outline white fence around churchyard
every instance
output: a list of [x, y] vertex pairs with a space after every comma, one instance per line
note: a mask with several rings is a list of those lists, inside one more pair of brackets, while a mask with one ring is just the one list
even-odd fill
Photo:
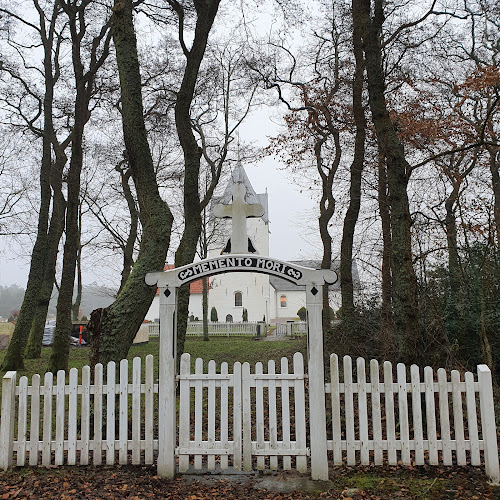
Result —
[[[325, 386], [327, 410], [327, 445], [330, 460], [336, 465], [376, 464], [485, 465], [488, 477], [495, 483], [499, 480], [498, 454], [491, 374], [485, 365], [478, 365], [477, 375], [452, 371], [449, 380], [445, 369], [435, 371], [427, 367], [421, 372], [417, 366], [397, 365], [395, 380], [391, 363], [385, 362], [381, 368], [376, 360], [371, 360], [368, 371], [364, 359], [358, 358], [353, 368], [352, 358], [345, 356], [342, 364], [334, 353], [330, 358], [331, 379]], [[7, 372], [3, 379], [0, 433], [0, 467], [31, 465], [151, 464], [158, 449], [158, 423], [168, 417], [156, 415], [158, 386], [153, 371], [153, 357], [148, 355], [142, 368], [140, 357], [133, 360], [130, 378], [128, 360], [121, 360], [118, 374], [114, 362], [109, 363], [104, 371], [102, 365], [96, 365], [93, 384], [89, 367], [70, 370], [68, 381], [64, 372], [59, 372], [55, 382], [51, 373], [46, 374], [42, 383], [39, 375], [34, 375], [29, 386], [27, 377], [21, 377], [17, 385], [16, 372]], [[182, 355], [180, 373], [177, 379], [180, 389], [178, 415], [179, 432], [176, 454], [179, 458], [179, 472], [203, 468], [223, 470], [232, 467], [237, 470], [295, 468], [302, 472], [307, 470], [310, 447], [306, 423], [308, 411], [304, 369], [302, 355], [295, 353], [292, 368], [284, 357], [276, 367], [274, 361], [259, 363], [252, 369], [248, 363], [221, 364], [219, 371], [212, 360], [204, 367], [203, 360], [197, 358], [192, 371], [190, 354]]]
[[[255, 322], [208, 322], [208, 332], [210, 336], [238, 336], [251, 335], [256, 336], [258, 324]], [[203, 322], [201, 321], [187, 322], [186, 336], [203, 336]], [[159, 336], [160, 327], [159, 323], [149, 323], [149, 336]], [[262, 324], [260, 334], [264, 336], [264, 324]]]

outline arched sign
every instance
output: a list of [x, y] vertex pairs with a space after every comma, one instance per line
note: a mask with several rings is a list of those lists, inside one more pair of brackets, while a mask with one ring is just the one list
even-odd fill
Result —
[[268, 257], [257, 256], [244, 254], [240, 255], [230, 254], [230, 255], [207, 259], [181, 267], [166, 271], [149, 273], [146, 276], [146, 284], [170, 287], [177, 287], [208, 276], [230, 272], [254, 272], [277, 276], [298, 285], [314, 285], [319, 286], [324, 284], [333, 285], [339, 280], [336, 272], [332, 270], [317, 270], [296, 265]]

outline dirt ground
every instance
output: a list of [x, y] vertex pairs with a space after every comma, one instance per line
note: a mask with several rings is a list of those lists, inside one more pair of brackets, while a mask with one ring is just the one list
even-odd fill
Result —
[[0, 499], [34, 499], [49, 498], [65, 500], [82, 499], [174, 499], [184, 500], [213, 499], [276, 499], [365, 498], [418, 498], [441, 499], [448, 498], [469, 499], [500, 498], [500, 488], [488, 485], [483, 470], [470, 467], [441, 468], [437, 467], [356, 467], [333, 467], [330, 472], [330, 482], [316, 482], [309, 480], [308, 476], [285, 472], [265, 475], [260, 474], [246, 475], [184, 475], [170, 481], [156, 476], [156, 468], [151, 466], [117, 466], [112, 467], [94, 467], [26, 468], [0, 473]]

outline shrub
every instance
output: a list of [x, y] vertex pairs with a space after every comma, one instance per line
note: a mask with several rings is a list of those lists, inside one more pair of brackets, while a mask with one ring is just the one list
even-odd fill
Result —
[[305, 321], [306, 319], [306, 309], [305, 307], [301, 307], [297, 312], [297, 316], [299, 317], [301, 321]]
[[217, 311], [215, 307], [212, 307], [211, 310], [210, 317], [210, 321], [213, 322], [218, 322], [218, 315]]

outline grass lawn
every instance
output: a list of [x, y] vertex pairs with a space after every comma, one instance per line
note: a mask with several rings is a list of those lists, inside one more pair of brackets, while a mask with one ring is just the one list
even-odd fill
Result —
[[[215, 360], [218, 368], [223, 361], [229, 362], [230, 370], [235, 361], [248, 362], [252, 365], [260, 361], [264, 363], [271, 359], [276, 360], [279, 367], [279, 361], [282, 357], [286, 357], [291, 361], [295, 352], [299, 351], [306, 355], [306, 338], [301, 338], [296, 340], [270, 341], [256, 341], [249, 337], [215, 337], [206, 342], [199, 338], [188, 338], [185, 344], [185, 352], [191, 353], [191, 360], [193, 365], [196, 358], [201, 357], [207, 365], [209, 360]], [[30, 379], [33, 374], [37, 373], [41, 375], [43, 381], [43, 375], [46, 371], [51, 351], [51, 347], [43, 347], [41, 359], [25, 359], [25, 369], [18, 371], [18, 379], [25, 374]], [[159, 344], [158, 337], [152, 337], [149, 342], [130, 347], [128, 358], [131, 367], [133, 358], [138, 356], [144, 360], [149, 353], [154, 356], [155, 366], [157, 370]], [[86, 346], [82, 348], [70, 348], [69, 368], [75, 367], [79, 370], [88, 363], [89, 350]], [[0, 364], [3, 360], [5, 351], [0, 351]], [[0, 377], [4, 376], [5, 372], [0, 371]]]

